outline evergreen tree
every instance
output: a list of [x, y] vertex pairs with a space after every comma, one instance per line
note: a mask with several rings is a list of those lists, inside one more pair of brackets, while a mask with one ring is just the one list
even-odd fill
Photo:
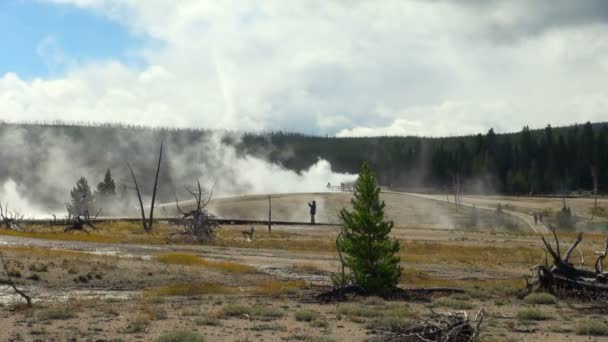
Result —
[[116, 195], [116, 190], [115, 183], [113, 179], [111, 174], [110, 169], [107, 169], [106, 174], [105, 172], [104, 180], [97, 185], [97, 188], [96, 193], [101, 197], [105, 198]]
[[343, 209], [340, 213], [343, 229], [343, 236], [339, 243], [340, 249], [346, 254], [345, 261], [346, 266], [352, 271], [353, 281], [360, 286], [372, 292], [381, 292], [390, 288], [397, 284], [401, 274], [400, 259], [395, 254], [400, 250], [399, 242], [389, 240], [389, 234], [393, 226], [393, 221], [385, 221], [384, 214], [385, 203], [379, 199], [380, 188], [377, 183], [376, 177], [368, 165], [364, 163], [355, 187], [354, 197], [351, 201], [353, 208], [353, 212]]

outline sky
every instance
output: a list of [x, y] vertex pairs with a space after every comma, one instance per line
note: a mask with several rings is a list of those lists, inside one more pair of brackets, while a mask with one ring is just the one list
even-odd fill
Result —
[[117, 122], [150, 126], [166, 126], [253, 131], [281, 130], [333, 136], [416, 135], [435, 136], [469, 134], [493, 129], [498, 132], [518, 131], [523, 126], [539, 127], [608, 120], [608, 0], [386, 0], [228, 1], [179, 0], [0, 0], [0, 120], [13, 121]]

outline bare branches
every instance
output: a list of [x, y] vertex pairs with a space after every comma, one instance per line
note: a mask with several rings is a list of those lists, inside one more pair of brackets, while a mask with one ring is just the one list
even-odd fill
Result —
[[582, 240], [582, 236], [583, 236], [582, 232], [579, 232], [576, 239], [568, 249], [565, 254], [563, 260], [567, 263], [572, 253], [577, 246]]
[[156, 195], [157, 191], [158, 179], [161, 165], [163, 150], [163, 145], [161, 142], [158, 161], [156, 171], [155, 180], [153, 188], [152, 198], [150, 206], [150, 211], [148, 220], [146, 220], [143, 202], [141, 194], [134, 171], [128, 162], [127, 165], [131, 173], [140, 206], [142, 221], [142, 225], [145, 232], [151, 232], [153, 227], [153, 216], [155, 204]]
[[8, 270], [8, 266], [3, 256], [2, 252], [0, 252], [0, 262], [2, 265], [4, 272], [6, 275], [7, 279], [3, 281], [4, 280], [0, 280], [0, 284], [4, 284], [9, 286], [20, 296], [25, 299], [28, 307], [32, 307], [32, 302], [31, 297], [16, 287], [16, 286], [12, 279], [9, 271]]
[[461, 312], [442, 314], [437, 313], [431, 310], [432, 316], [421, 323], [405, 328], [394, 328], [389, 331], [382, 332], [387, 335], [389, 341], [396, 340], [400, 341], [459, 342], [468, 342], [475, 341], [479, 335], [481, 325], [485, 316], [485, 312], [482, 308], [476, 315], [474, 319], [470, 320], [466, 312]]
[[200, 242], [209, 241], [215, 239], [215, 231], [219, 228], [219, 224], [213, 215], [208, 212], [205, 208], [212, 199], [213, 191], [213, 186], [210, 191], [207, 200], [203, 199], [203, 190], [200, 184], [200, 181], [197, 181], [197, 186], [196, 190], [186, 189], [194, 198], [195, 204], [195, 209], [189, 211], [185, 211], [181, 208], [176, 194], [176, 208], [182, 217], [178, 219], [178, 224], [185, 228], [183, 234], [192, 237]]
[[6, 229], [10, 229], [20, 231], [21, 229], [20, 225], [24, 217], [24, 215], [18, 212], [14, 211], [9, 211], [7, 202], [3, 207], [0, 202], [0, 219], [2, 223]]

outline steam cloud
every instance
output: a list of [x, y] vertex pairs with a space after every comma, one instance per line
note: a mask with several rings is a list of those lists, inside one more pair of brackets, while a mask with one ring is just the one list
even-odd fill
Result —
[[[151, 194], [159, 143], [164, 140], [165, 150], [159, 183], [159, 198], [161, 202], [173, 201], [175, 195], [186, 199], [186, 187], [192, 187], [199, 178], [202, 185], [209, 189], [214, 186], [214, 197], [234, 195], [295, 192], [325, 192], [328, 181], [333, 184], [354, 180], [357, 176], [333, 172], [330, 163], [321, 159], [300, 172], [289, 170], [280, 165], [271, 163], [260, 157], [241, 153], [235, 146], [240, 140], [239, 135], [234, 133], [130, 129], [110, 127], [30, 126], [2, 124], [0, 128], [0, 141], [3, 162], [0, 166], [0, 201], [9, 203], [11, 208], [31, 216], [38, 216], [64, 212], [63, 203], [70, 200], [69, 193], [78, 178], [84, 175], [93, 191], [108, 167], [111, 171], [120, 195], [125, 185], [130, 187], [132, 182], [125, 163], [131, 162], [145, 197]], [[134, 205], [134, 191], [127, 189], [127, 196]]]

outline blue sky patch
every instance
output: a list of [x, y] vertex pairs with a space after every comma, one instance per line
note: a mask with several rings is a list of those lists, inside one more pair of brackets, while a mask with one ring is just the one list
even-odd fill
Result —
[[150, 38], [130, 33], [127, 28], [112, 20], [88, 11], [73, 6], [48, 4], [27, 0], [0, 0], [0, 77], [8, 72], [14, 72], [24, 79], [56, 77], [63, 75], [70, 66], [90, 61], [107, 60], [117, 60], [129, 65], [144, 65], [144, 60], [135, 52], [152, 43]]

